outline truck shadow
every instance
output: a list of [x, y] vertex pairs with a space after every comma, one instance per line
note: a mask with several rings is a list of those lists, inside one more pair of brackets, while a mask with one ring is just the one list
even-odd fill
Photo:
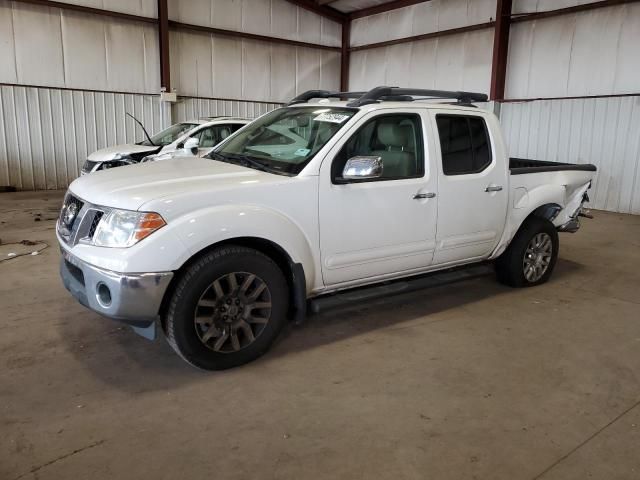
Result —
[[[291, 326], [278, 340], [268, 357], [272, 358], [341, 341], [379, 329], [392, 328], [397, 325], [412, 325], [415, 321], [423, 325], [436, 322], [455, 320], [456, 316], [435, 316], [440, 313], [445, 312], [480, 301], [504, 295], [514, 296], [515, 302], [524, 289], [515, 289], [499, 284], [492, 273], [472, 279], [381, 298], [359, 304], [348, 304], [317, 314], [308, 315], [305, 323], [299, 327]], [[576, 276], [585, 266], [569, 260], [559, 259], [552, 277], [548, 284], [539, 288], [553, 288], [554, 284], [576, 281], [581, 284], [585, 279]]]
[[[60, 327], [70, 331], [61, 333], [60, 338], [68, 339], [68, 349], [89, 372], [110, 387], [133, 393], [138, 393], [179, 388], [181, 384], [234, 378], [238, 375], [253, 375], [261, 373], [272, 362], [282, 361], [288, 355], [356, 337], [380, 329], [411, 325], [415, 322], [422, 324], [456, 320], [456, 315], [436, 315], [484, 300], [504, 295], [512, 295], [516, 300], [523, 290], [506, 287], [496, 282], [492, 273], [480, 277], [402, 294], [383, 297], [357, 304], [349, 304], [318, 314], [310, 314], [301, 326], [288, 326], [267, 355], [248, 365], [223, 372], [207, 373], [193, 368], [176, 355], [159, 332], [159, 338], [153, 342], [141, 338], [127, 327], [87, 312], [86, 325], [78, 329], [78, 322], [71, 322]], [[554, 288], [553, 283], [570, 281], [584, 267], [576, 262], [560, 259], [548, 288]], [[74, 347], [79, 337], [83, 343], [82, 350]]]

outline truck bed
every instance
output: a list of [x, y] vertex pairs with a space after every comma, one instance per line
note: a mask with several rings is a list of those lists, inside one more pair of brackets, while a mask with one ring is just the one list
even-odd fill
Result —
[[546, 172], [574, 170], [575, 171], [596, 171], [596, 166], [591, 164], [575, 164], [536, 160], [517, 158], [509, 158], [509, 169], [511, 175], [515, 175]]

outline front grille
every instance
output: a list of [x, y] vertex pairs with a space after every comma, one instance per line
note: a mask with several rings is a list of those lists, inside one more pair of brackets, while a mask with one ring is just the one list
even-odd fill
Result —
[[90, 243], [97, 230], [97, 228], [104, 215], [110, 211], [110, 208], [96, 206], [81, 200], [69, 192], [65, 198], [57, 225], [58, 232], [62, 238], [67, 244], [72, 246], [78, 243]]
[[96, 211], [89, 229], [87, 237], [91, 240], [95, 234], [98, 225], [104, 214], [104, 212], [100, 211]]
[[69, 193], [68, 193], [63, 203], [58, 222], [58, 230], [62, 237], [68, 240], [77, 224], [80, 217], [84, 202]]
[[86, 173], [90, 173], [93, 169], [99, 162], [92, 161], [88, 160], [86, 160], [82, 168], [82, 172]]

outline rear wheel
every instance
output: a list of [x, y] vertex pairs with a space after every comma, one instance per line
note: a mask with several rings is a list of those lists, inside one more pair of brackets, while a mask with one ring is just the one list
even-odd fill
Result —
[[530, 217], [520, 229], [505, 252], [495, 262], [497, 277], [500, 282], [513, 287], [526, 287], [538, 285], [546, 282], [550, 278], [557, 260], [559, 244], [557, 231], [552, 223], [545, 219], [537, 217]]
[[189, 267], [178, 282], [169, 306], [166, 321], [166, 333], [168, 342], [179, 355], [194, 366], [209, 370], [225, 369], [241, 365], [257, 358], [266, 352], [285, 324], [288, 307], [287, 283], [280, 269], [270, 258], [253, 249], [236, 246], [226, 246], [209, 252]]

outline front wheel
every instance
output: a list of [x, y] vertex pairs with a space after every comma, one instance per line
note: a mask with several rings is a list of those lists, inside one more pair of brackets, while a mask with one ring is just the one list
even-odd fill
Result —
[[497, 277], [500, 282], [513, 287], [526, 287], [538, 285], [546, 282], [550, 278], [557, 260], [559, 245], [558, 234], [553, 224], [545, 219], [537, 217], [530, 217], [517, 233], [508, 248], [495, 262]]
[[166, 317], [166, 334], [168, 342], [181, 357], [194, 366], [208, 370], [217, 370], [235, 367], [254, 360], [266, 352], [286, 323], [288, 294], [286, 281], [279, 267], [268, 257], [253, 249], [236, 246], [225, 246], [207, 253], [186, 269], [175, 288]]

